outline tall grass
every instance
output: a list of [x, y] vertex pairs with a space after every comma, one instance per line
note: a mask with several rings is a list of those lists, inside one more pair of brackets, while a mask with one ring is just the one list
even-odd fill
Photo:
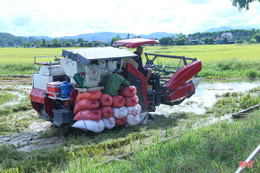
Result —
[[[199, 172], [234, 172], [239, 166], [239, 162], [245, 160], [255, 148], [259, 145], [260, 141], [259, 135], [260, 131], [260, 116], [258, 110], [243, 120], [235, 121], [233, 123], [223, 122], [208, 126], [192, 130], [186, 130], [181, 137], [177, 139], [173, 139], [166, 143], [158, 144], [138, 152], [128, 158], [120, 160], [116, 160], [108, 164], [97, 167], [89, 160], [83, 156], [77, 159], [72, 159], [64, 172], [120, 172]], [[256, 158], [253, 168], [247, 168], [252, 172], [258, 172], [260, 167], [258, 158]], [[53, 172], [57, 171], [55, 168]]]

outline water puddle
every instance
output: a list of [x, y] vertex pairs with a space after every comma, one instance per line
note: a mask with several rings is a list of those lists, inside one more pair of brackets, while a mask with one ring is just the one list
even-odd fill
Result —
[[252, 89], [260, 86], [260, 81], [256, 81], [242, 82], [238, 81], [226, 82], [221, 81], [211, 82], [210, 82], [205, 81], [201, 82], [196, 90], [196, 92], [191, 98], [187, 99], [180, 104], [181, 105], [170, 106], [161, 104], [161, 105], [156, 108], [156, 110], [155, 114], [163, 115], [167, 116], [170, 114], [184, 112], [192, 112], [196, 114], [201, 115], [205, 113], [207, 108], [211, 108], [217, 101], [219, 99], [215, 96], [217, 95], [221, 95], [228, 92], [232, 93], [235, 92], [241, 92], [243, 93]]
[[[14, 85], [16, 86], [10, 85], [0, 85], [0, 88], [4, 90], [5, 89], [7, 93], [11, 93], [10, 94], [18, 96], [18, 98], [17, 99], [13, 99], [12, 101], [5, 103], [1, 105], [0, 104], [0, 109], [8, 106], [12, 106], [18, 104], [20, 104], [22, 100], [26, 98], [27, 96], [31, 91], [31, 86], [25, 85]], [[11, 90], [8, 90], [9, 89]]]

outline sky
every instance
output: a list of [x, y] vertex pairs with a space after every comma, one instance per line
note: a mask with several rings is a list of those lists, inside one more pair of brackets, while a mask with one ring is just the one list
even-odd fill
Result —
[[242, 26], [247, 27], [251, 27], [260, 29], [260, 2], [255, 2], [250, 4], [249, 11], [243, 10], [239, 11], [236, 7], [232, 6], [232, 0], [140, 0], [132, 0], [130, 1], [122, 0], [35, 0], [0, 0], [0, 32], [6, 32], [18, 36], [47, 36], [51, 37], [72, 36], [89, 33], [104, 32], [114, 32], [138, 34], [150, 34], [156, 32], [181, 33], [187, 34], [197, 32], [202, 32], [211, 28], [215, 28], [223, 26], [232, 27]]

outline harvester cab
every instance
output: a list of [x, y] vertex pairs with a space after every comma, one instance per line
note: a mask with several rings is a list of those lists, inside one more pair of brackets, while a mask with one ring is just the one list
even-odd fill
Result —
[[[154, 112], [161, 103], [171, 105], [179, 104], [185, 99], [193, 95], [197, 86], [201, 79], [191, 79], [198, 74], [202, 67], [201, 62], [194, 58], [189, 58], [178, 56], [145, 53], [146, 61], [146, 67], [151, 68], [153, 72], [147, 86], [146, 77], [137, 69], [137, 65], [133, 59], [138, 56], [131, 51], [126, 49], [118, 48], [120, 46], [124, 46], [130, 48], [135, 48], [144, 44], [158, 44], [158, 40], [140, 39], [130, 39], [115, 42], [114, 47], [71, 49], [63, 50], [62, 55], [49, 57], [35, 57], [35, 63], [38, 72], [32, 75], [33, 89], [30, 94], [31, 105], [37, 112], [40, 118], [50, 121], [57, 126], [70, 126], [92, 131], [97, 132], [101, 132], [97, 128], [103, 129], [101, 124], [108, 129], [107, 124], [122, 125], [127, 124], [129, 125], [145, 123], [150, 112]], [[122, 96], [106, 96], [107, 102], [111, 101], [110, 106], [104, 104], [102, 99], [101, 92], [104, 87], [103, 82], [106, 77], [115, 72], [119, 73], [119, 78], [128, 81], [135, 90], [134, 95], [123, 95], [123, 103], [120, 107], [114, 104], [114, 100], [120, 100]], [[42, 62], [36, 62], [41, 58], [54, 58], [54, 61]], [[95, 130], [90, 128], [96, 126]]]

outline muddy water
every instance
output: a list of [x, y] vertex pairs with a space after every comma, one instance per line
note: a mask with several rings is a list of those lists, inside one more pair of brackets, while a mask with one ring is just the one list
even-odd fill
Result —
[[217, 95], [221, 95], [228, 92], [232, 93], [235, 92], [242, 92], [242, 93], [252, 89], [260, 86], [260, 81], [241, 81], [243, 82], [237, 81], [225, 82], [221, 81], [211, 82], [210, 82], [205, 81], [201, 82], [196, 90], [196, 92], [191, 98], [187, 99], [179, 105], [172, 106], [164, 105], [163, 104], [158, 107], [157, 108], [155, 114], [161, 114], [167, 116], [170, 114], [174, 113], [185, 112], [192, 112], [196, 114], [203, 114], [205, 113], [207, 108], [211, 108], [217, 101], [219, 99], [215, 96]]
[[[3, 89], [8, 89], [6, 90], [6, 92], [7, 92], [14, 95], [18, 96], [18, 98], [17, 99], [13, 99], [12, 101], [5, 103], [1, 105], [0, 104], [0, 109], [4, 107], [9, 106], [15, 105], [21, 103], [22, 100], [26, 98], [27, 94], [29, 94], [31, 90], [31, 86], [25, 85], [14, 85], [16, 86], [10, 85], [0, 85], [0, 88]], [[9, 89], [15, 89], [14, 91], [10, 90], [9, 92], [8, 88]]]

